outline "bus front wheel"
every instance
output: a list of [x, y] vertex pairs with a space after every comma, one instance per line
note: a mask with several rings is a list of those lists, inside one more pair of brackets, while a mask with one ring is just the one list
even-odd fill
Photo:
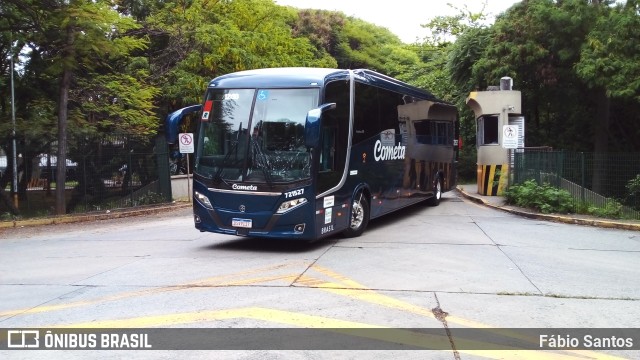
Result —
[[351, 214], [350, 219], [349, 226], [343, 233], [344, 236], [349, 238], [352, 237], [358, 237], [363, 233], [367, 226], [369, 221], [370, 209], [369, 204], [367, 198], [361, 190], [354, 198], [352, 203], [351, 210]]

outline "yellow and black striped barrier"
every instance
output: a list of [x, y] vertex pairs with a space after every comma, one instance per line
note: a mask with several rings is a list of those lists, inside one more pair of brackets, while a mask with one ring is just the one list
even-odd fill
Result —
[[480, 195], [493, 196], [503, 195], [508, 183], [508, 164], [490, 164], [488, 165], [477, 165], [477, 174], [478, 192]]

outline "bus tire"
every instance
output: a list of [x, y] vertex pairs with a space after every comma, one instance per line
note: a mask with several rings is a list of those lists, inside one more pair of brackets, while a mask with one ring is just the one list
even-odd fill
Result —
[[364, 231], [368, 225], [370, 214], [370, 210], [369, 203], [365, 194], [361, 191], [359, 191], [353, 200], [350, 213], [348, 228], [343, 233], [344, 237], [351, 238], [360, 236]]
[[427, 202], [429, 206], [438, 206], [440, 202], [442, 195], [442, 181], [440, 177], [439, 176], [436, 178], [436, 182], [434, 186], [433, 193], [433, 197], [429, 198]]

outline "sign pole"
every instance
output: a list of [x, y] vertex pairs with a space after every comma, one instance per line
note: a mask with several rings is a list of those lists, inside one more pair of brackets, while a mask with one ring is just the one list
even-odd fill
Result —
[[189, 203], [193, 202], [192, 201], [192, 197], [190, 179], [189, 153], [194, 153], [194, 146], [193, 133], [180, 133], [178, 138], [179, 142], [180, 153], [186, 154], [187, 166], [187, 178], [188, 198]]
[[187, 166], [187, 179], [188, 195], [189, 203], [193, 202], [192, 201], [192, 199], [191, 184], [190, 186], [191, 181], [190, 177], [191, 177], [190, 171], [189, 160], [189, 154], [186, 154]]
[[504, 125], [503, 128], [502, 147], [507, 149], [507, 164], [508, 168], [507, 173], [507, 188], [511, 187], [514, 167], [515, 155], [515, 151], [518, 147], [519, 131], [520, 131], [519, 126], [515, 125]]

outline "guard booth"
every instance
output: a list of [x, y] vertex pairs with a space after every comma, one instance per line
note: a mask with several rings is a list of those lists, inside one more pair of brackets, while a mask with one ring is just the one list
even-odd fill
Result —
[[513, 153], [518, 148], [524, 148], [524, 118], [521, 114], [521, 92], [512, 90], [512, 79], [508, 77], [501, 78], [500, 87], [491, 87], [486, 91], [471, 92], [465, 103], [471, 108], [475, 115], [476, 123], [477, 169], [477, 178], [478, 194], [491, 196], [502, 195], [508, 184], [510, 170], [513, 166]]

